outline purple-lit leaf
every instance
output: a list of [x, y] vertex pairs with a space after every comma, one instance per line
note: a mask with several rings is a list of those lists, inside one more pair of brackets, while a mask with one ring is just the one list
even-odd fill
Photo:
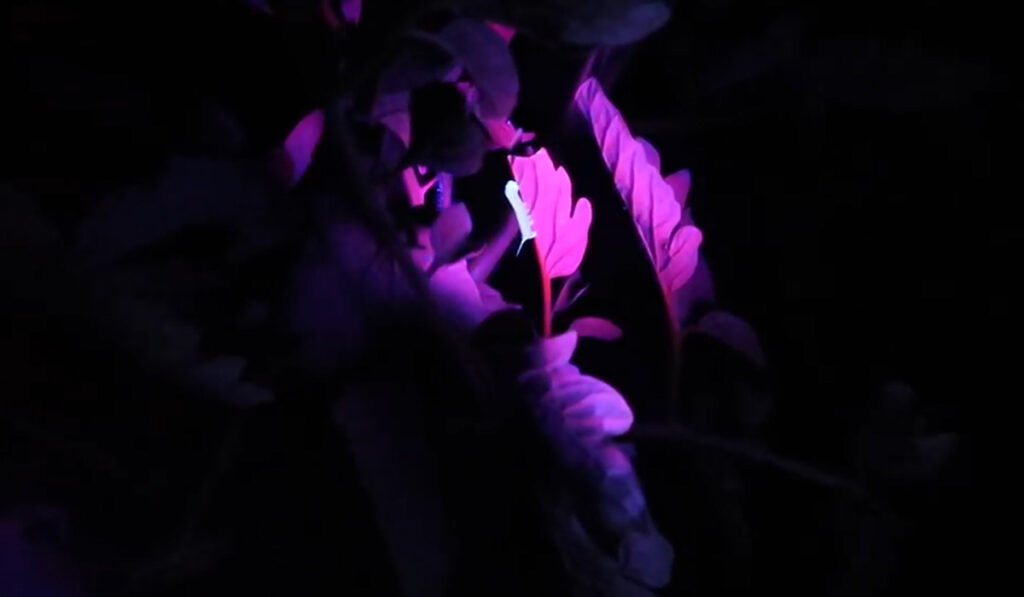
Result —
[[349, 23], [359, 23], [361, 16], [362, 0], [341, 0], [340, 5], [342, 17]]
[[553, 312], [557, 313], [569, 308], [573, 304], [589, 289], [589, 285], [584, 284], [579, 270], [567, 278], [563, 284], [557, 297], [553, 307]]
[[516, 35], [516, 30], [512, 27], [507, 26], [500, 23], [492, 22], [487, 22], [487, 25], [501, 37], [506, 43], [510, 43], [512, 38]]
[[468, 210], [464, 204], [458, 203], [443, 210], [431, 228], [430, 239], [433, 250], [433, 267], [437, 268], [450, 262], [464, 246], [466, 241], [472, 230], [472, 221]]
[[568, 276], [577, 270], [586, 250], [592, 215], [590, 201], [581, 197], [573, 208], [571, 183], [567, 172], [561, 166], [556, 169], [545, 148], [528, 157], [509, 156], [509, 161], [522, 198], [530, 213], [536, 233], [535, 241], [538, 253], [542, 257], [546, 274], [549, 279]]
[[322, 135], [324, 124], [324, 114], [322, 110], [315, 110], [301, 119], [295, 127], [290, 131], [283, 144], [281, 150], [278, 154], [282, 160], [280, 172], [288, 186], [294, 186], [301, 178], [312, 161], [313, 155]]
[[489, 119], [480, 120], [487, 131], [495, 148], [511, 149], [525, 138], [522, 129], [517, 129], [508, 119], [494, 118]]
[[649, 163], [655, 168], [660, 171], [661, 167], [660, 156], [656, 148], [647, 140], [641, 137], [637, 137], [636, 140], [642, 148]]
[[666, 298], [672, 297], [692, 276], [698, 264], [698, 251], [702, 238], [701, 232], [694, 226], [688, 224], [683, 209], [684, 194], [689, 188], [688, 174], [680, 173], [672, 177], [672, 185], [661, 176], [656, 151], [647, 143], [632, 136], [622, 116], [610, 102], [594, 79], [587, 79], [576, 92], [575, 103], [590, 123], [605, 161], [612, 173], [617, 188], [629, 208], [643, 243], [654, 266]]
[[488, 314], [504, 309], [515, 307], [514, 305], [507, 303], [500, 293], [494, 288], [484, 283], [478, 283], [478, 289], [483, 307]]
[[[683, 169], [667, 176], [665, 180], [672, 189], [674, 197], [683, 208], [685, 213], [686, 203], [692, 182], [691, 174], [689, 170]], [[660, 160], [655, 152], [656, 159]], [[684, 218], [687, 216], [684, 212]]]
[[[566, 434], [575, 441], [582, 441], [596, 449], [605, 437], [624, 434], [632, 425], [634, 417], [628, 404], [619, 392], [608, 384], [596, 378], [582, 374], [570, 361], [575, 350], [578, 337], [574, 330], [563, 334], [541, 340], [528, 351], [532, 368], [520, 376], [520, 381], [528, 388], [543, 389], [540, 395], [534, 395], [535, 405], [544, 420], [558, 428], [546, 430], [557, 437], [552, 438], [558, 443], [558, 434]], [[549, 416], [552, 410], [556, 416]]]
[[613, 341], [622, 337], [622, 330], [612, 322], [602, 318], [596, 317], [581, 317], [572, 322], [570, 329], [575, 330], [580, 337], [588, 337], [608, 341]]
[[507, 306], [495, 289], [480, 285], [470, 276], [465, 259], [441, 266], [430, 276], [429, 283], [430, 291], [442, 314], [450, 324], [463, 331], [468, 332], [472, 330], [490, 314]]
[[690, 323], [696, 309], [699, 305], [711, 305], [714, 301], [714, 286], [709, 267], [703, 257], [699, 257], [697, 266], [691, 279], [679, 290], [673, 295], [673, 304], [681, 324], [686, 326]]
[[705, 334], [709, 336], [742, 355], [753, 364], [760, 368], [764, 367], [766, 363], [764, 354], [755, 332], [747, 322], [736, 316], [724, 311], [713, 311], [700, 318], [694, 329], [696, 332]]

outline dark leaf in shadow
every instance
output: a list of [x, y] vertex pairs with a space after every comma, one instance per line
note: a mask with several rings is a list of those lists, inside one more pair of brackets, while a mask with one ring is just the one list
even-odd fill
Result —
[[507, 119], [516, 105], [519, 88], [518, 74], [507, 44], [504, 39], [483, 22], [464, 18], [455, 20], [442, 29], [438, 35], [442, 43], [459, 59], [476, 86], [478, 96], [477, 113], [482, 118]]
[[699, 333], [707, 335], [742, 355], [758, 368], [765, 367], [765, 358], [756, 334], [747, 322], [737, 316], [721, 310], [716, 310], [705, 314], [692, 329], [691, 333]]
[[460, 0], [458, 4], [474, 15], [499, 21], [544, 40], [557, 40], [579, 45], [618, 45], [636, 42], [665, 24], [671, 14], [668, 4], [660, 0], [537, 0], [521, 2], [496, 2], [492, 0]]
[[438, 171], [448, 172], [456, 176], [462, 176], [474, 173], [481, 167], [488, 143], [486, 132], [467, 110], [465, 100], [461, 93], [452, 85], [436, 83], [419, 88], [413, 92], [411, 102], [412, 132], [411, 147], [405, 161], [423, 165]]

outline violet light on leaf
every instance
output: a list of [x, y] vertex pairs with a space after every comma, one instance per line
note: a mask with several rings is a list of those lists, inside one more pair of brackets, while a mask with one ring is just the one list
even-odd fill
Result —
[[455, 329], [468, 333], [478, 326], [486, 317], [495, 312], [510, 307], [493, 288], [477, 282], [468, 271], [466, 259], [461, 259], [452, 263], [438, 266], [429, 278], [429, 290], [440, 311], [441, 316]]
[[288, 186], [294, 186], [301, 178], [312, 161], [314, 152], [320, 141], [324, 126], [324, 112], [318, 109], [304, 116], [289, 133], [283, 143], [278, 155], [281, 174]]
[[608, 341], [618, 340], [622, 335], [622, 330], [616, 325], [610, 321], [599, 317], [592, 317], [588, 316], [578, 318], [570, 325], [570, 329], [575, 331], [579, 337], [588, 337]]
[[555, 313], [566, 310], [570, 307], [589, 289], [589, 285], [584, 283], [581, 274], [577, 271], [565, 280], [555, 301], [553, 309]]
[[576, 105], [590, 123], [604, 159], [613, 176], [617, 188], [630, 211], [642, 242], [655, 269], [668, 306], [674, 319], [678, 318], [671, 296], [689, 280], [697, 266], [698, 251], [703, 236], [684, 211], [686, 197], [689, 187], [689, 173], [684, 171], [665, 179], [660, 173], [660, 158], [651, 144], [642, 139], [633, 137], [623, 117], [606, 96], [597, 82], [591, 78], [583, 82], [574, 95]]
[[[597, 453], [600, 447], [608, 438], [626, 433], [633, 425], [634, 415], [626, 400], [616, 389], [599, 379], [583, 374], [570, 362], [577, 346], [578, 334], [571, 330], [562, 334], [540, 340], [528, 350], [528, 361], [534, 365], [520, 376], [520, 381], [528, 388], [544, 390], [533, 396], [537, 403], [533, 406], [540, 411], [555, 411], [557, 416], [541, 417], [558, 428], [548, 430], [554, 440], [570, 443], [581, 442], [590, 451]], [[580, 447], [565, 445], [567, 455]]]
[[621, 114], [606, 96], [596, 80], [588, 78], [577, 88], [574, 99], [575, 105], [589, 122], [605, 163], [611, 172], [617, 189], [627, 206], [659, 281], [672, 335], [671, 374], [667, 393], [670, 417], [674, 418], [679, 384], [679, 363], [682, 352], [681, 327], [691, 310], [693, 295], [684, 288], [698, 268], [702, 235], [684, 208], [690, 185], [689, 173], [685, 171], [671, 175], [667, 181], [661, 174], [660, 155], [648, 141], [633, 136]]
[[359, 23], [361, 16], [362, 4], [362, 0], [341, 0], [340, 6], [342, 15], [347, 22], [354, 23]]

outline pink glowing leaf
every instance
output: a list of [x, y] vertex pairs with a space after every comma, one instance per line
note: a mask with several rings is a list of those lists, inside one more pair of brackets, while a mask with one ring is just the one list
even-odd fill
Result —
[[702, 238], [701, 232], [690, 223], [683, 204], [689, 188], [689, 174], [684, 171], [665, 179], [660, 172], [660, 159], [652, 146], [647, 142], [632, 136], [622, 116], [605, 95], [596, 80], [588, 79], [576, 90], [575, 103], [590, 123], [606, 163], [612, 173], [617, 188], [629, 208], [642, 241], [653, 264], [666, 297], [671, 296], [683, 287], [693, 274], [697, 264], [698, 251]]
[[570, 329], [576, 331], [579, 337], [588, 337], [608, 341], [613, 341], [622, 337], [622, 330], [609, 320], [597, 317], [581, 317], [572, 322]]
[[510, 149], [520, 143], [531, 141], [534, 137], [534, 133], [526, 133], [521, 129], [515, 127], [510, 120], [499, 118], [484, 118], [481, 122], [491, 138], [492, 146], [496, 148]]
[[324, 114], [322, 110], [315, 110], [301, 119], [288, 135], [277, 155], [276, 161], [282, 177], [289, 186], [295, 185], [301, 178], [312, 161], [313, 155], [322, 135], [324, 124]]
[[431, 228], [430, 233], [430, 243], [433, 250], [433, 267], [436, 268], [452, 261], [463, 248], [468, 237], [472, 230], [472, 221], [466, 205], [458, 202], [444, 210], [439, 216]]
[[679, 204], [685, 209], [686, 207], [686, 202], [692, 182], [691, 174], [689, 170], [683, 169], [667, 176], [665, 180], [672, 189], [674, 196]]
[[589, 285], [584, 284], [579, 269], [574, 274], [567, 278], [561, 288], [553, 307], [553, 312], [557, 313], [566, 310], [573, 304], [589, 289]]
[[660, 160], [660, 155], [655, 147], [647, 140], [641, 137], [637, 137], [636, 140], [640, 145], [643, 150], [648, 161], [653, 167], [660, 171], [661, 167]]
[[536, 236], [535, 241], [538, 253], [542, 257], [546, 276], [550, 279], [567, 276], [576, 271], [581, 262], [587, 247], [587, 237], [592, 218], [592, 210], [589, 200], [580, 197], [573, 209], [571, 180], [563, 167], [556, 168], [545, 148], [528, 157], [510, 156], [509, 161], [522, 198], [532, 218]]

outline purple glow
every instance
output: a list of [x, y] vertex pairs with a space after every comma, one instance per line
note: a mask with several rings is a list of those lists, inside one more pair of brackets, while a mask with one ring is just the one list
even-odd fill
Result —
[[589, 199], [580, 198], [573, 209], [571, 181], [563, 167], [555, 168], [545, 148], [528, 157], [509, 156], [509, 162], [525, 204], [528, 208], [536, 235], [534, 239], [541, 280], [543, 315], [542, 334], [551, 337], [553, 313], [551, 296], [552, 292], [551, 279], [572, 275], [578, 268], [587, 248], [587, 236], [592, 219], [592, 211]]
[[634, 138], [621, 114], [608, 99], [595, 79], [587, 79], [576, 92], [575, 103], [591, 124], [606, 163], [613, 174], [616, 186], [630, 210], [635, 224], [662, 286], [667, 306], [672, 307], [670, 297], [691, 278], [697, 266], [699, 248], [703, 235], [683, 212], [690, 182], [688, 171], [681, 171], [664, 180], [660, 172], [660, 158], [655, 148], [643, 139]]
[[535, 366], [520, 376], [520, 381], [530, 387], [544, 379], [548, 380], [535, 386], [548, 388], [538, 399], [537, 407], [543, 410], [556, 409], [559, 413], [558, 421], [562, 431], [568, 432], [567, 438], [560, 433], [553, 434], [554, 438], [563, 438], [589, 446], [599, 446], [607, 437], [624, 434], [632, 427], [634, 416], [627, 402], [615, 388], [596, 378], [583, 374], [570, 362], [577, 345], [578, 335], [574, 330], [559, 335], [542, 339], [528, 350], [530, 361]]
[[322, 110], [315, 110], [301, 119], [289, 133], [284, 142], [280, 151], [282, 174], [289, 186], [294, 186], [301, 178], [312, 161], [313, 155], [322, 135], [324, 124], [324, 115]]
[[535, 241], [538, 253], [543, 259], [545, 274], [551, 279], [567, 276], [576, 271], [581, 262], [587, 247], [587, 236], [592, 219], [591, 203], [585, 198], [580, 198], [573, 209], [571, 180], [563, 167], [555, 168], [545, 148], [531, 156], [523, 157], [510, 156], [509, 161], [521, 195], [533, 221], [536, 234]]
[[622, 335], [622, 330], [616, 325], [610, 321], [599, 317], [580, 317], [570, 325], [570, 329], [576, 332], [581, 337], [589, 337], [607, 341], [611, 341], [619, 339]]

